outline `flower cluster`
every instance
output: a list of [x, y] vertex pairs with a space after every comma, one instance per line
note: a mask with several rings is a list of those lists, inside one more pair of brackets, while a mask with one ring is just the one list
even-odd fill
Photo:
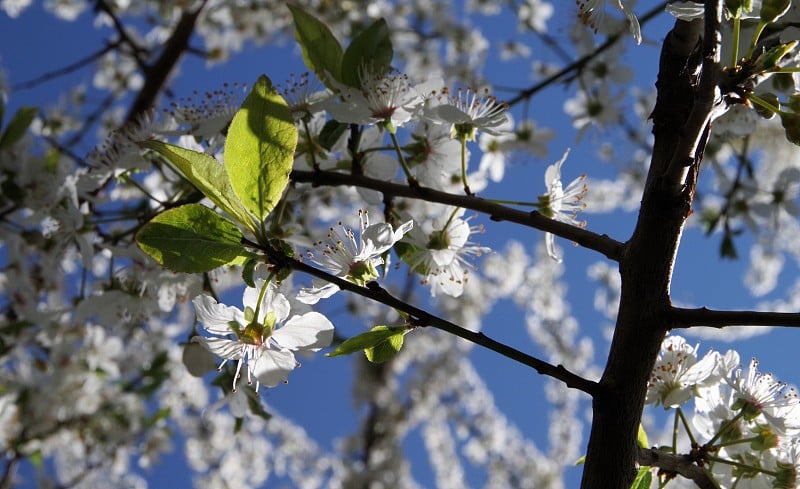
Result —
[[[697, 354], [698, 348], [689, 346], [681, 336], [670, 336], [663, 341], [661, 352], [648, 382], [647, 402], [655, 405], [660, 404], [666, 409], [674, 408], [691, 440], [695, 440], [704, 458], [699, 463], [707, 464], [721, 487], [795, 487], [800, 483], [800, 462], [796, 437], [800, 432], [800, 399], [794, 389], [789, 389], [770, 374], [759, 371], [757, 361], [752, 359], [746, 369], [739, 365], [739, 355], [733, 351], [722, 354], [711, 350], [701, 358]], [[689, 425], [686, 421], [683, 408], [694, 399], [694, 414]]]

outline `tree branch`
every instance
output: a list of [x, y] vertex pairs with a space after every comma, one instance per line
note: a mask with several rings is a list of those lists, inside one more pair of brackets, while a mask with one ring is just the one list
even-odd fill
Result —
[[[507, 105], [511, 106], [530, 98], [538, 92], [574, 71], [580, 70], [594, 58], [614, 45], [623, 35], [627, 35], [628, 32], [626, 28], [624, 32], [620, 32], [609, 37], [591, 53], [587, 54], [564, 68], [532, 86], [520, 92], [518, 95], [507, 101]], [[653, 18], [664, 12], [667, 2], [662, 2], [640, 17], [638, 21], [642, 27]]]
[[709, 0], [705, 5], [703, 44], [703, 57], [699, 83], [695, 92], [694, 103], [688, 118], [681, 129], [677, 147], [674, 152], [667, 168], [667, 181], [685, 183], [685, 175], [691, 166], [699, 162], [698, 156], [704, 150], [704, 138], [708, 138], [707, 128], [716, 115], [715, 107], [722, 102], [721, 93], [718, 86], [720, 78], [721, 32], [722, 3]]
[[673, 307], [670, 313], [675, 324], [672, 328], [681, 329], [702, 326], [706, 327], [721, 328], [732, 326], [767, 326], [790, 327], [800, 327], [800, 313], [783, 313], [779, 312], [711, 310], [705, 307], [692, 309]]
[[581, 246], [601, 253], [612, 260], [618, 261], [626, 246], [604, 234], [602, 235], [548, 218], [535, 211], [527, 212], [496, 204], [475, 196], [458, 195], [423, 187], [405, 185], [374, 179], [364, 176], [333, 172], [320, 172], [293, 170], [289, 178], [296, 182], [306, 182], [316, 186], [355, 186], [378, 191], [389, 197], [403, 197], [419, 199], [468, 209], [487, 214], [491, 220], [512, 222], [551, 233], [574, 242]]
[[413, 326], [434, 327], [496, 352], [501, 355], [534, 369], [540, 374], [552, 377], [563, 382], [568, 387], [580, 390], [592, 396], [596, 395], [598, 384], [571, 372], [562, 365], [553, 365], [492, 339], [480, 332], [474, 332], [427, 312], [393, 296], [376, 282], [369, 282], [366, 287], [362, 287], [293, 258], [285, 256], [281, 251], [271, 249], [248, 241], [246, 244], [254, 247], [265, 253], [269, 262], [281, 268], [287, 268], [305, 273], [337, 285], [341, 289], [384, 304], [409, 315]]
[[129, 110], [125, 120], [125, 125], [135, 120], [143, 113], [152, 107], [166, 80], [183, 53], [188, 47], [188, 43], [195, 26], [196, 21], [205, 5], [203, 1], [195, 11], [188, 11], [183, 13], [170, 37], [166, 42], [160, 55], [156, 61], [145, 70], [145, 82]]
[[701, 489], [719, 489], [714, 480], [705, 469], [694, 463], [689, 456], [671, 454], [654, 448], [646, 449], [640, 447], [638, 453], [638, 464], [645, 466], [652, 466], [657, 467], [665, 472], [678, 474], [692, 481]]

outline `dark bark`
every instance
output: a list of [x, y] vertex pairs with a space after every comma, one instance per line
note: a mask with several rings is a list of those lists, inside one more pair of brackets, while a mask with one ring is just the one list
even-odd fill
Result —
[[666, 332], [673, 326], [669, 290], [674, 261], [685, 219], [689, 215], [699, 166], [714, 104], [707, 103], [709, 79], [701, 82], [712, 63], [703, 61], [709, 52], [703, 41], [703, 21], [676, 21], [675, 26], [664, 41], [657, 84], [658, 98], [653, 114], [654, 150], [636, 228], [619, 260], [622, 287], [619, 313], [607, 363], [593, 402], [593, 420], [582, 484], [583, 489], [609, 488], [628, 489], [635, 475], [638, 451], [636, 441], [646, 390], [646, 384]]

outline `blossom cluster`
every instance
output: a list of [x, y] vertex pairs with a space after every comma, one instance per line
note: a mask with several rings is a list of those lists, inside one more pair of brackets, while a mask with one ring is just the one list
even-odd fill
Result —
[[[685, 449], [700, 453], [697, 464], [709, 467], [711, 473], [721, 487], [798, 487], [800, 483], [800, 443], [797, 438], [800, 433], [800, 399], [795, 390], [776, 380], [771, 374], [760, 371], [758, 362], [753, 358], [745, 369], [741, 364], [738, 353], [730, 349], [724, 354], [711, 350], [701, 357], [698, 353], [698, 346], [691, 347], [682, 337], [674, 335], [665, 339], [648, 383], [647, 403], [676, 410], [676, 428], [679, 419], [683, 420], [682, 426], [693, 445]], [[689, 401], [693, 401], [693, 412], [689, 423], [683, 410], [687, 408]], [[670, 448], [674, 453], [682, 451], [684, 447], [674, 445], [678, 439], [675, 432]]]

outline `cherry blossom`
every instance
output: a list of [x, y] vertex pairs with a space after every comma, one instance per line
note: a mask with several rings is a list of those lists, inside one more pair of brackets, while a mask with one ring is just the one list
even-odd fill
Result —
[[[564, 189], [561, 179], [561, 168], [571, 150], [567, 149], [561, 159], [547, 168], [545, 174], [545, 184], [547, 188], [547, 193], [540, 195], [538, 209], [545, 216], [572, 225], [582, 227], [586, 225], [585, 221], [577, 221], [577, 213], [586, 207], [583, 199], [589, 187], [584, 183], [585, 174], [578, 177], [572, 181]], [[548, 252], [551, 258], [557, 261], [562, 261], [555, 250], [554, 236], [547, 232], [545, 236]]]
[[245, 289], [243, 298], [244, 310], [218, 303], [215, 299], [207, 295], [200, 295], [193, 300], [198, 320], [211, 336], [196, 336], [192, 339], [223, 359], [220, 369], [229, 360], [237, 362], [232, 388], [235, 390], [243, 365], [247, 371], [247, 383], [252, 384], [252, 377], [256, 378], [256, 391], [261, 383], [271, 388], [285, 381], [297, 364], [293, 352], [298, 350], [317, 351], [331, 343], [333, 336], [333, 326], [325, 316], [315, 311], [289, 317], [290, 305], [284, 295], [278, 292], [274, 284], [258, 280], [255, 287]]

